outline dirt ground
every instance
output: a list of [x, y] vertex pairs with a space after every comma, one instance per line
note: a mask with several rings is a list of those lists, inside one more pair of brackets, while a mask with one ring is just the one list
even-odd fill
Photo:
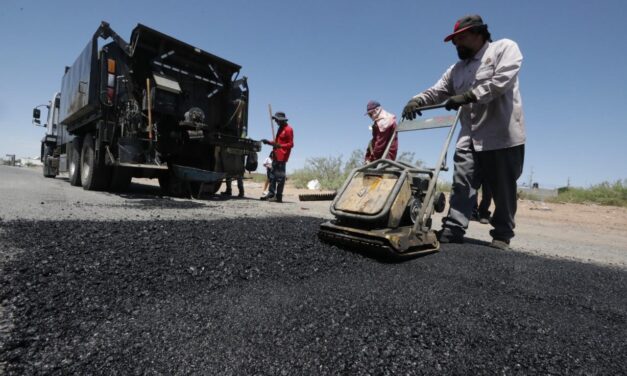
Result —
[[[520, 200], [516, 217], [516, 235], [511, 244], [513, 250], [552, 258], [567, 259], [617, 267], [627, 270], [627, 208], [603, 206], [588, 204], [557, 204]], [[224, 215], [235, 218], [242, 216], [304, 216], [328, 219], [333, 218], [329, 210], [331, 201], [299, 201], [299, 194], [321, 193], [324, 191], [312, 191], [305, 189], [296, 189], [288, 182], [284, 194], [284, 204], [278, 204], [257, 201], [262, 194], [262, 184], [246, 179], [245, 184], [245, 199], [226, 200], [222, 197], [216, 199], [196, 200], [173, 199], [180, 204], [200, 206], [197, 210], [180, 212], [178, 216], [205, 216], [217, 209], [216, 205], [223, 207]], [[488, 242], [492, 239], [489, 235], [490, 226], [471, 221], [466, 234], [467, 240], [482, 243]], [[109, 194], [95, 193], [90, 194], [84, 193], [90, 196], [82, 199], [100, 203], [102, 209], [111, 206]], [[30, 211], [8, 205], [2, 209], [6, 212], [6, 218], [23, 217]], [[148, 179], [133, 179], [133, 183], [148, 186], [158, 186], [157, 181]], [[433, 223], [436, 230], [440, 228], [442, 214], [435, 213]], [[70, 193], [59, 193], [60, 197], [51, 200], [68, 200]], [[8, 191], [16, 194], [29, 191], [25, 185], [23, 189]], [[34, 176], [41, 174], [38, 168], [30, 171]], [[65, 215], [78, 215], [73, 211], [65, 210]], [[11, 200], [30, 200], [26, 197], [16, 197]], [[65, 187], [66, 182], [58, 181], [64, 187], [60, 192], [66, 192]], [[73, 186], [68, 192], [79, 193]], [[33, 213], [37, 215], [42, 208], [37, 208]], [[237, 194], [236, 184], [233, 184], [233, 192]], [[202, 210], [211, 206], [211, 211]], [[154, 192], [159, 190], [150, 187]]]
[[[516, 236], [512, 241], [512, 248], [519, 251], [553, 257], [570, 259], [627, 268], [627, 208], [603, 206], [592, 204], [559, 204], [525, 200], [520, 200], [516, 217]], [[287, 202], [286, 209], [293, 212], [326, 218], [332, 218], [329, 209], [330, 201], [310, 202], [299, 202], [298, 195], [318, 192], [305, 189], [298, 189], [287, 183], [283, 200]], [[488, 242], [491, 240], [489, 233], [490, 226], [471, 221], [466, 237], [472, 239]], [[256, 198], [262, 196], [261, 184], [250, 181], [245, 181], [246, 197]], [[436, 214], [434, 220], [434, 228], [439, 230], [442, 214]]]
[[[593, 204], [569, 204], [549, 203], [520, 199], [516, 218], [522, 222], [539, 222], [553, 223], [562, 225], [585, 226], [592, 230], [627, 233], [627, 208], [604, 206]], [[284, 193], [288, 201], [295, 200], [306, 207], [314, 202], [301, 202], [297, 199], [300, 194], [327, 193], [332, 191], [316, 191], [295, 188], [291, 184], [287, 184]], [[255, 197], [262, 193], [260, 184], [253, 182], [245, 182], [246, 196]], [[550, 227], [546, 227], [546, 231], [550, 231]], [[328, 207], [328, 201], [323, 205]]]

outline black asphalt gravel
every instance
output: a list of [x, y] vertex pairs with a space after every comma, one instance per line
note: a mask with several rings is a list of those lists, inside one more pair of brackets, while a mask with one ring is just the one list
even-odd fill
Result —
[[386, 263], [318, 242], [316, 235], [320, 219], [294, 217], [205, 221], [22, 221], [0, 222], [0, 329], [0, 374], [142, 374], [281, 375], [520, 374], [627, 374], [627, 271], [502, 251], [475, 244], [445, 245], [442, 252], [402, 263]]

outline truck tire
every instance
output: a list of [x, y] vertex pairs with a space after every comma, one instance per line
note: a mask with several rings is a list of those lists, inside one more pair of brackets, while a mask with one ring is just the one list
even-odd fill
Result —
[[87, 134], [84, 138], [81, 153], [81, 179], [82, 185], [85, 190], [105, 190], [108, 186], [110, 175], [110, 169], [104, 165], [104, 156], [99, 157], [99, 163], [96, 162], [96, 152], [94, 142], [94, 138], [91, 134]]
[[68, 168], [69, 176], [69, 181], [72, 186], [81, 186], [81, 171], [80, 173], [81, 156], [82, 138], [77, 136], [73, 140], [71, 144], [70, 160]]
[[168, 196], [170, 195], [169, 188], [169, 179], [168, 175], [164, 173], [159, 175], [158, 178], [159, 185], [163, 196]]
[[189, 191], [184, 181], [181, 180], [169, 172], [165, 172], [158, 177], [159, 185], [163, 194], [164, 195], [181, 198], [189, 198]]
[[47, 178], [55, 178], [57, 174], [56, 173], [52, 167], [50, 166], [51, 162], [48, 157], [52, 157], [53, 151], [52, 147], [48, 145], [44, 145], [43, 150], [43, 156], [42, 160], [43, 164], [43, 176]]
[[203, 188], [204, 192], [208, 193], [212, 195], [216, 194], [219, 190], [222, 184], [222, 181], [216, 181], [218, 182], [210, 183], [205, 183], [203, 184]]
[[116, 166], [112, 169], [110, 185], [109, 189], [114, 192], [123, 192], [128, 190], [130, 184], [132, 179], [132, 169], [127, 167], [120, 166]]

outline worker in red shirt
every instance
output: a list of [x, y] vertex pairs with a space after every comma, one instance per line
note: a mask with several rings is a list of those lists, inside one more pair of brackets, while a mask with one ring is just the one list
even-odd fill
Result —
[[[384, 110], [381, 106], [379, 102], [371, 100], [367, 105], [367, 114], [374, 123], [371, 125], [372, 131], [372, 137], [365, 154], [365, 162], [368, 163], [383, 158], [395, 160], [398, 147], [398, 140], [395, 132], [396, 128], [396, 116]], [[392, 144], [386, 156], [382, 156], [386, 148], [393, 136]]]
[[294, 145], [293, 138], [293, 129], [287, 122], [288, 120], [284, 112], [276, 112], [272, 118], [277, 123], [279, 127], [274, 141], [262, 140], [262, 143], [273, 146], [274, 157], [272, 163], [272, 171], [270, 181], [270, 185], [268, 194], [261, 197], [260, 200], [266, 200], [281, 203], [282, 199], [286, 175], [286, 164], [289, 159], [290, 153]]

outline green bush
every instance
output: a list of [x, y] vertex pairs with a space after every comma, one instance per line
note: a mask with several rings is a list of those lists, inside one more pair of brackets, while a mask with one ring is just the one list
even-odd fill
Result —
[[[347, 178], [352, 170], [363, 165], [365, 155], [363, 151], [358, 149], [353, 151], [345, 163], [342, 156], [334, 157], [322, 157], [310, 158], [306, 160], [306, 167], [294, 171], [288, 176], [296, 188], [305, 188], [308, 182], [315, 179], [319, 181], [322, 189], [333, 190], [340, 188]], [[401, 152], [398, 157], [397, 160], [412, 164], [418, 167], [422, 166], [423, 162], [419, 160], [414, 160], [414, 152]], [[446, 190], [450, 192], [450, 183]]]
[[449, 192], [450, 194], [452, 187], [452, 183], [444, 181], [438, 181], [437, 185], [436, 186], [436, 191], [443, 192]]
[[[535, 194], [520, 190], [517, 194], [518, 198], [519, 199], [533, 201], [543, 201], [540, 196]], [[548, 200], [549, 199], [545, 200], [548, 201]]]
[[343, 183], [344, 179], [342, 157], [322, 157], [310, 158], [306, 160], [307, 167], [297, 170], [290, 174], [290, 178], [296, 188], [305, 188], [308, 182], [311, 180], [317, 179], [323, 189], [337, 189]]
[[317, 179], [322, 189], [329, 190], [334, 190], [340, 188], [345, 181], [352, 170], [363, 165], [365, 156], [363, 150], [354, 150], [351, 154], [346, 162], [343, 162], [341, 155], [337, 157], [322, 157], [310, 158], [306, 160], [306, 167], [295, 171], [290, 175], [290, 179], [297, 188], [305, 188], [307, 183], [312, 180]]
[[568, 203], [593, 203], [601, 205], [627, 207], [627, 179], [623, 180], [617, 180], [615, 183], [605, 182], [586, 188], [574, 188], [570, 187], [566, 189], [560, 189], [557, 197], [546, 200], [551, 202]]
[[417, 167], [422, 167], [425, 163], [421, 160], [415, 160], [415, 152], [411, 152], [405, 151], [399, 154], [396, 161], [400, 161], [414, 165]]

